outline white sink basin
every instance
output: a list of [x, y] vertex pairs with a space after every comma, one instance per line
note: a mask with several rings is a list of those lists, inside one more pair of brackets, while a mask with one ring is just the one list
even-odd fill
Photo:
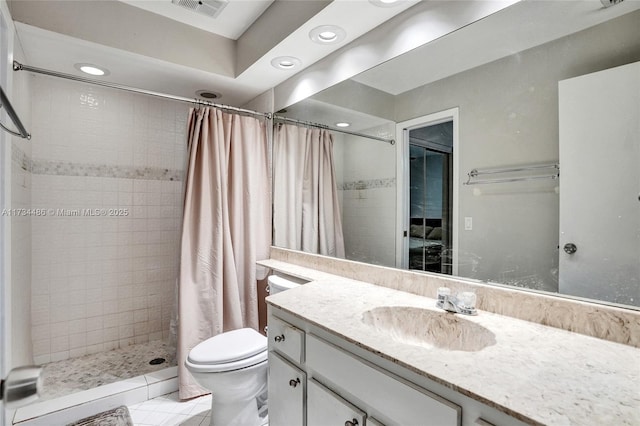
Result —
[[391, 306], [375, 308], [364, 312], [362, 321], [384, 335], [400, 343], [457, 351], [466, 351], [470, 352], [479, 351], [496, 343], [495, 336], [491, 331], [480, 325], [450, 313], [412, 307]]

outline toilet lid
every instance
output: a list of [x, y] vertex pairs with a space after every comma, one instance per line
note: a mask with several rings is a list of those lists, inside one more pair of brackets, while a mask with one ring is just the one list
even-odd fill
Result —
[[267, 350], [267, 338], [251, 328], [244, 328], [219, 334], [204, 341], [195, 346], [190, 352], [188, 356], [188, 361], [194, 364], [208, 365], [215, 364], [224, 364], [252, 357]]

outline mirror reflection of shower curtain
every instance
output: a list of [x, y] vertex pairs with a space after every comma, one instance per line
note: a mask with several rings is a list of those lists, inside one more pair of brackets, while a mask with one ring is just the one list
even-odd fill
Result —
[[313, 128], [284, 124], [278, 124], [275, 128], [273, 151], [273, 201], [274, 205], [273, 218], [274, 231], [273, 240], [275, 246], [319, 254], [344, 258], [344, 240], [335, 173], [332, 134], [326, 129]]

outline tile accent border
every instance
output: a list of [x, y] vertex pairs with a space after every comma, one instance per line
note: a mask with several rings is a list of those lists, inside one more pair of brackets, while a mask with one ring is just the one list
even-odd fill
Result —
[[182, 181], [185, 173], [181, 170], [155, 167], [142, 167], [115, 165], [90, 164], [69, 162], [34, 159], [30, 158], [27, 154], [14, 144], [12, 144], [12, 161], [17, 164], [24, 170], [31, 173], [41, 175], [72, 176], [78, 176], [99, 177], [133, 179], [169, 181]]
[[337, 189], [344, 190], [363, 190], [372, 189], [387, 188], [391, 188], [396, 186], [396, 177], [390, 178], [383, 178], [379, 179], [363, 180], [349, 182], [345, 182]]
[[176, 181], [183, 181], [183, 172], [180, 170], [152, 167], [143, 167], [112, 165], [90, 164], [67, 162], [62, 161], [32, 160], [32, 173], [42, 175], [73, 176], [103, 177], [112, 178], [136, 179], [151, 180]]

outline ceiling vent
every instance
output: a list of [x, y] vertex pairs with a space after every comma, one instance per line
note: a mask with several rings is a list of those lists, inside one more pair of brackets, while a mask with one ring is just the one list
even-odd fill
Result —
[[601, 0], [602, 5], [606, 8], [622, 2], [624, 0]]
[[217, 18], [225, 7], [227, 6], [229, 0], [172, 0], [172, 3], [200, 14], [213, 18]]

